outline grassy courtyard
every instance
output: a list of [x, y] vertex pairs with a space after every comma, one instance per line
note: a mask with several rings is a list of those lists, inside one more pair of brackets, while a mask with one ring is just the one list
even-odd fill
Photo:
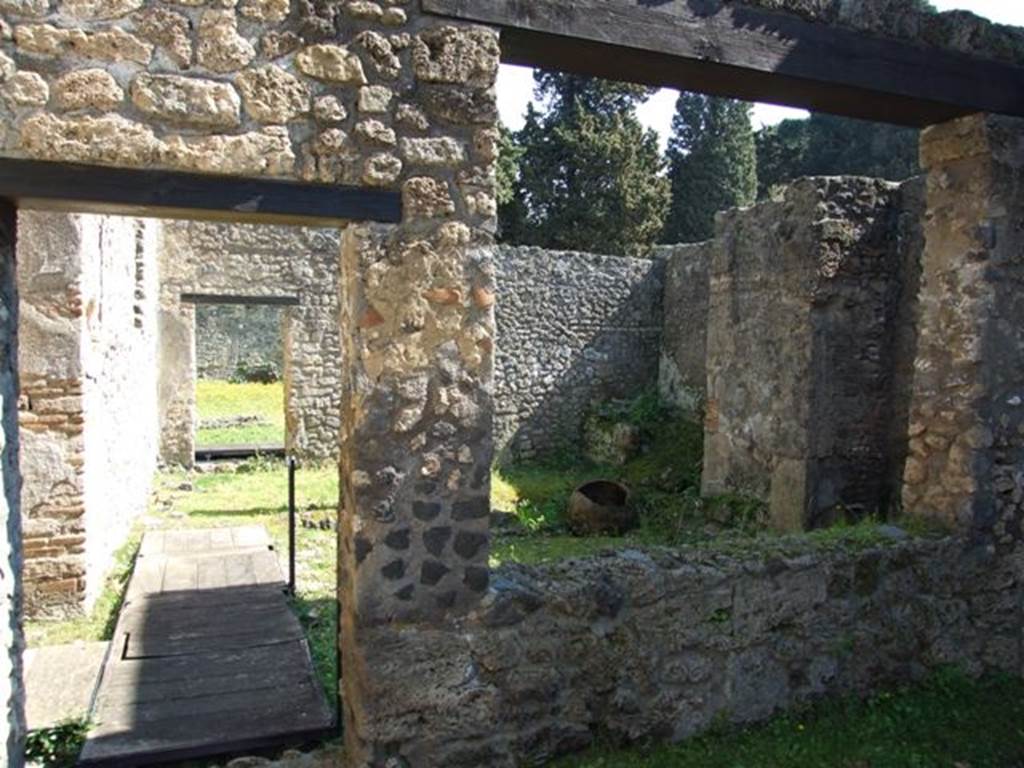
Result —
[[196, 382], [196, 399], [200, 423], [197, 435], [197, 445], [283, 444], [285, 435], [284, 398], [284, 387], [282, 382], [267, 384], [246, 382], [240, 383], [218, 380], [207, 380], [201, 379]]

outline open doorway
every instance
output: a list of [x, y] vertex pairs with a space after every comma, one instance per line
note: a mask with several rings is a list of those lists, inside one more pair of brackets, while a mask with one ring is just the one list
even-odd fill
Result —
[[196, 404], [198, 420], [196, 438], [196, 455], [200, 460], [221, 457], [244, 458], [251, 455], [276, 456], [284, 455], [286, 441], [285, 336], [289, 319], [285, 303], [251, 303], [247, 298], [221, 304], [219, 298], [196, 297]]
[[[337, 284], [336, 232], [321, 241], [300, 227], [203, 228], [189, 223], [100, 215], [21, 211], [18, 255], [22, 321], [20, 427], [24, 506], [28, 727], [40, 733], [57, 724], [70, 739], [85, 737], [84, 762], [144, 762], [300, 743], [332, 732], [338, 706], [335, 514], [337, 506], [336, 434], [329, 446], [312, 436], [302, 418], [317, 419], [314, 409], [338, 408], [320, 389], [339, 364], [336, 306], [303, 306], [301, 286], [265, 287], [261, 296], [225, 301], [223, 284], [205, 282], [202, 266], [189, 273], [194, 296], [180, 289], [185, 244], [202, 253], [222, 242], [230, 255], [252, 248], [244, 262], [253, 270], [260, 257], [279, 266], [291, 253], [283, 243], [315, 242], [308, 260], [335, 274], [322, 292]], [[265, 366], [274, 372], [211, 404], [195, 391], [197, 369], [218, 370], [209, 350], [225, 344], [204, 312], [222, 307], [239, 332], [234, 342], [240, 349], [277, 344]], [[161, 450], [176, 413], [185, 412], [183, 443], [247, 427], [283, 455], [287, 409], [289, 446], [302, 462], [293, 477], [283, 456], [267, 455], [212, 465], [197, 464], [191, 450], [180, 463], [166, 460]], [[192, 413], [233, 405], [256, 410], [267, 423], [209, 425], [197, 434]], [[238, 721], [231, 734], [203, 734], [209, 723]], [[290, 537], [295, 531], [295, 589], [288, 591]], [[239, 355], [233, 370], [258, 368], [251, 355]], [[169, 268], [168, 248], [175, 248], [177, 272]], [[261, 290], [251, 270], [246, 288]], [[269, 668], [276, 683], [269, 688], [264, 675]], [[265, 262], [264, 273], [284, 274]]]

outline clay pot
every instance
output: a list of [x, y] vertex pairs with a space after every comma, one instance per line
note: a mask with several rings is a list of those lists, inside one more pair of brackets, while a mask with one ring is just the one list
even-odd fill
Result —
[[638, 522], [638, 513], [630, 505], [630, 492], [625, 486], [617, 482], [605, 480], [598, 480], [586, 483], [575, 490], [569, 500], [567, 512], [568, 527], [576, 535], [621, 535], [637, 526]]

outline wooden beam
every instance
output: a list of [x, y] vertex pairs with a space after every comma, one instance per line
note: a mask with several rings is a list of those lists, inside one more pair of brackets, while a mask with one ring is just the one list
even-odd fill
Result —
[[182, 302], [200, 305], [226, 305], [263, 306], [298, 306], [300, 302], [299, 298], [294, 296], [246, 296], [230, 294], [213, 294], [183, 293], [180, 298]]
[[148, 217], [197, 219], [282, 224], [341, 226], [353, 221], [400, 222], [402, 213], [400, 192], [378, 189], [154, 170], [127, 169], [49, 162], [45, 161], [0, 158], [0, 198], [14, 199], [19, 207]]
[[501, 27], [503, 60], [507, 62], [626, 81], [785, 105], [864, 119], [921, 127], [979, 111], [1024, 116], [1024, 68], [804, 20], [791, 15], [701, 0], [421, 0], [426, 12]]

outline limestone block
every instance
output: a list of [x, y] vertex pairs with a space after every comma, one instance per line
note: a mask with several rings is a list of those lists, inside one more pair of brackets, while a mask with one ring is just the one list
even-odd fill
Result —
[[406, 215], [411, 217], [434, 218], [449, 216], [455, 213], [455, 205], [450, 193], [448, 186], [444, 181], [428, 177], [416, 177], [407, 180], [403, 186], [403, 199]]
[[154, 6], [144, 9], [132, 17], [136, 32], [142, 39], [164, 48], [171, 59], [181, 67], [188, 67], [192, 58], [191, 23], [187, 17], [180, 13], [160, 7]]
[[13, 60], [4, 53], [0, 52], [0, 83], [11, 77], [16, 72], [16, 66]]
[[367, 159], [365, 164], [362, 178], [364, 183], [374, 186], [388, 186], [396, 182], [399, 178], [403, 169], [402, 161], [393, 155], [386, 153], [378, 153]]
[[60, 7], [60, 12], [73, 18], [85, 20], [102, 20], [119, 18], [143, 6], [143, 0], [63, 0]]
[[73, 71], [62, 76], [54, 83], [53, 94], [56, 105], [60, 110], [69, 111], [84, 109], [94, 109], [100, 111], [111, 111], [123, 102], [124, 92], [110, 73], [103, 69], [93, 68]]
[[348, 113], [341, 101], [335, 96], [323, 96], [316, 99], [313, 109], [315, 119], [321, 123], [339, 123], [344, 121], [347, 117]]
[[365, 86], [360, 90], [359, 101], [359, 108], [361, 112], [368, 113], [387, 113], [394, 95], [393, 91], [389, 88], [385, 86]]
[[401, 26], [407, 23], [408, 18], [406, 12], [400, 8], [391, 7], [384, 10], [381, 19], [382, 23], [389, 26]]
[[45, 105], [49, 99], [49, 88], [45, 80], [39, 75], [33, 72], [20, 71], [7, 78], [2, 87], [2, 93], [5, 101], [11, 108], [26, 107], [40, 107]]
[[241, 15], [258, 21], [272, 23], [279, 23], [287, 17], [290, 10], [290, 0], [242, 0], [239, 9]]
[[498, 68], [500, 52], [496, 33], [482, 28], [461, 28], [453, 26], [442, 26], [426, 30], [416, 37], [413, 49], [413, 62], [416, 77], [425, 82], [448, 83], [470, 85], [487, 88], [493, 84]]
[[410, 104], [404, 103], [399, 105], [397, 110], [395, 119], [397, 124], [412, 130], [420, 132], [424, 132], [428, 130], [430, 126], [429, 121], [424, 113], [420, 109]]
[[381, 7], [378, 3], [367, 0], [351, 0], [345, 7], [346, 14], [354, 18], [371, 21], [375, 21], [380, 20], [383, 12]]
[[306, 84], [276, 65], [267, 65], [260, 68], [247, 70], [238, 76], [237, 83], [244, 100], [246, 110], [256, 121], [267, 124], [279, 124], [288, 122], [309, 111], [310, 93]]
[[272, 31], [262, 36], [260, 44], [263, 54], [269, 59], [277, 59], [292, 53], [297, 50], [302, 46], [303, 42], [302, 38], [298, 35], [292, 32], [280, 32]]
[[132, 102], [145, 114], [169, 123], [198, 127], [229, 128], [240, 125], [240, 100], [237, 92], [230, 84], [205, 79], [172, 75], [152, 75], [143, 73], [136, 77], [131, 86]]
[[42, 55], [58, 56], [66, 52], [72, 52], [84, 57], [112, 62], [129, 61], [141, 64], [148, 64], [152, 57], [153, 46], [141, 40], [136, 36], [116, 27], [95, 32], [78, 29], [60, 29], [48, 24], [20, 25], [15, 28], [14, 36], [16, 44], [21, 50]]
[[310, 77], [329, 82], [345, 84], [364, 85], [366, 80], [362, 64], [359, 58], [344, 46], [328, 44], [320, 44], [307, 47], [296, 56], [295, 63], [299, 70]]
[[355, 130], [355, 134], [361, 139], [369, 143], [387, 147], [394, 146], [396, 142], [396, 136], [394, 130], [388, 127], [379, 120], [372, 119], [370, 120], [365, 120], [356, 125]]
[[49, 0], [2, 0], [0, 3], [0, 12], [14, 16], [35, 17], [42, 17], [47, 15], [49, 11]]
[[100, 117], [74, 117], [62, 118], [44, 113], [29, 117], [21, 126], [21, 145], [30, 156], [49, 160], [134, 166], [153, 164], [159, 157], [161, 146], [150, 128], [117, 115], [107, 115]]
[[238, 71], [248, 65], [256, 55], [255, 49], [250, 42], [239, 34], [237, 28], [237, 18], [234, 10], [211, 9], [204, 12], [199, 25], [196, 54], [198, 63], [214, 72], [223, 73]]
[[394, 79], [398, 77], [402, 68], [401, 62], [395, 53], [391, 43], [387, 38], [376, 32], [369, 30], [357, 36], [356, 41], [368, 54], [372, 65], [378, 74], [389, 79]]
[[466, 153], [464, 144], [450, 137], [440, 137], [438, 138], [403, 138], [400, 145], [402, 156], [406, 162], [414, 164], [428, 166], [453, 167], [464, 163], [466, 159]]
[[295, 157], [287, 130], [282, 127], [268, 127], [258, 131], [238, 135], [195, 138], [189, 137], [175, 137], [168, 139], [164, 157], [168, 164], [186, 170], [237, 175], [254, 175], [286, 176], [294, 173]]

